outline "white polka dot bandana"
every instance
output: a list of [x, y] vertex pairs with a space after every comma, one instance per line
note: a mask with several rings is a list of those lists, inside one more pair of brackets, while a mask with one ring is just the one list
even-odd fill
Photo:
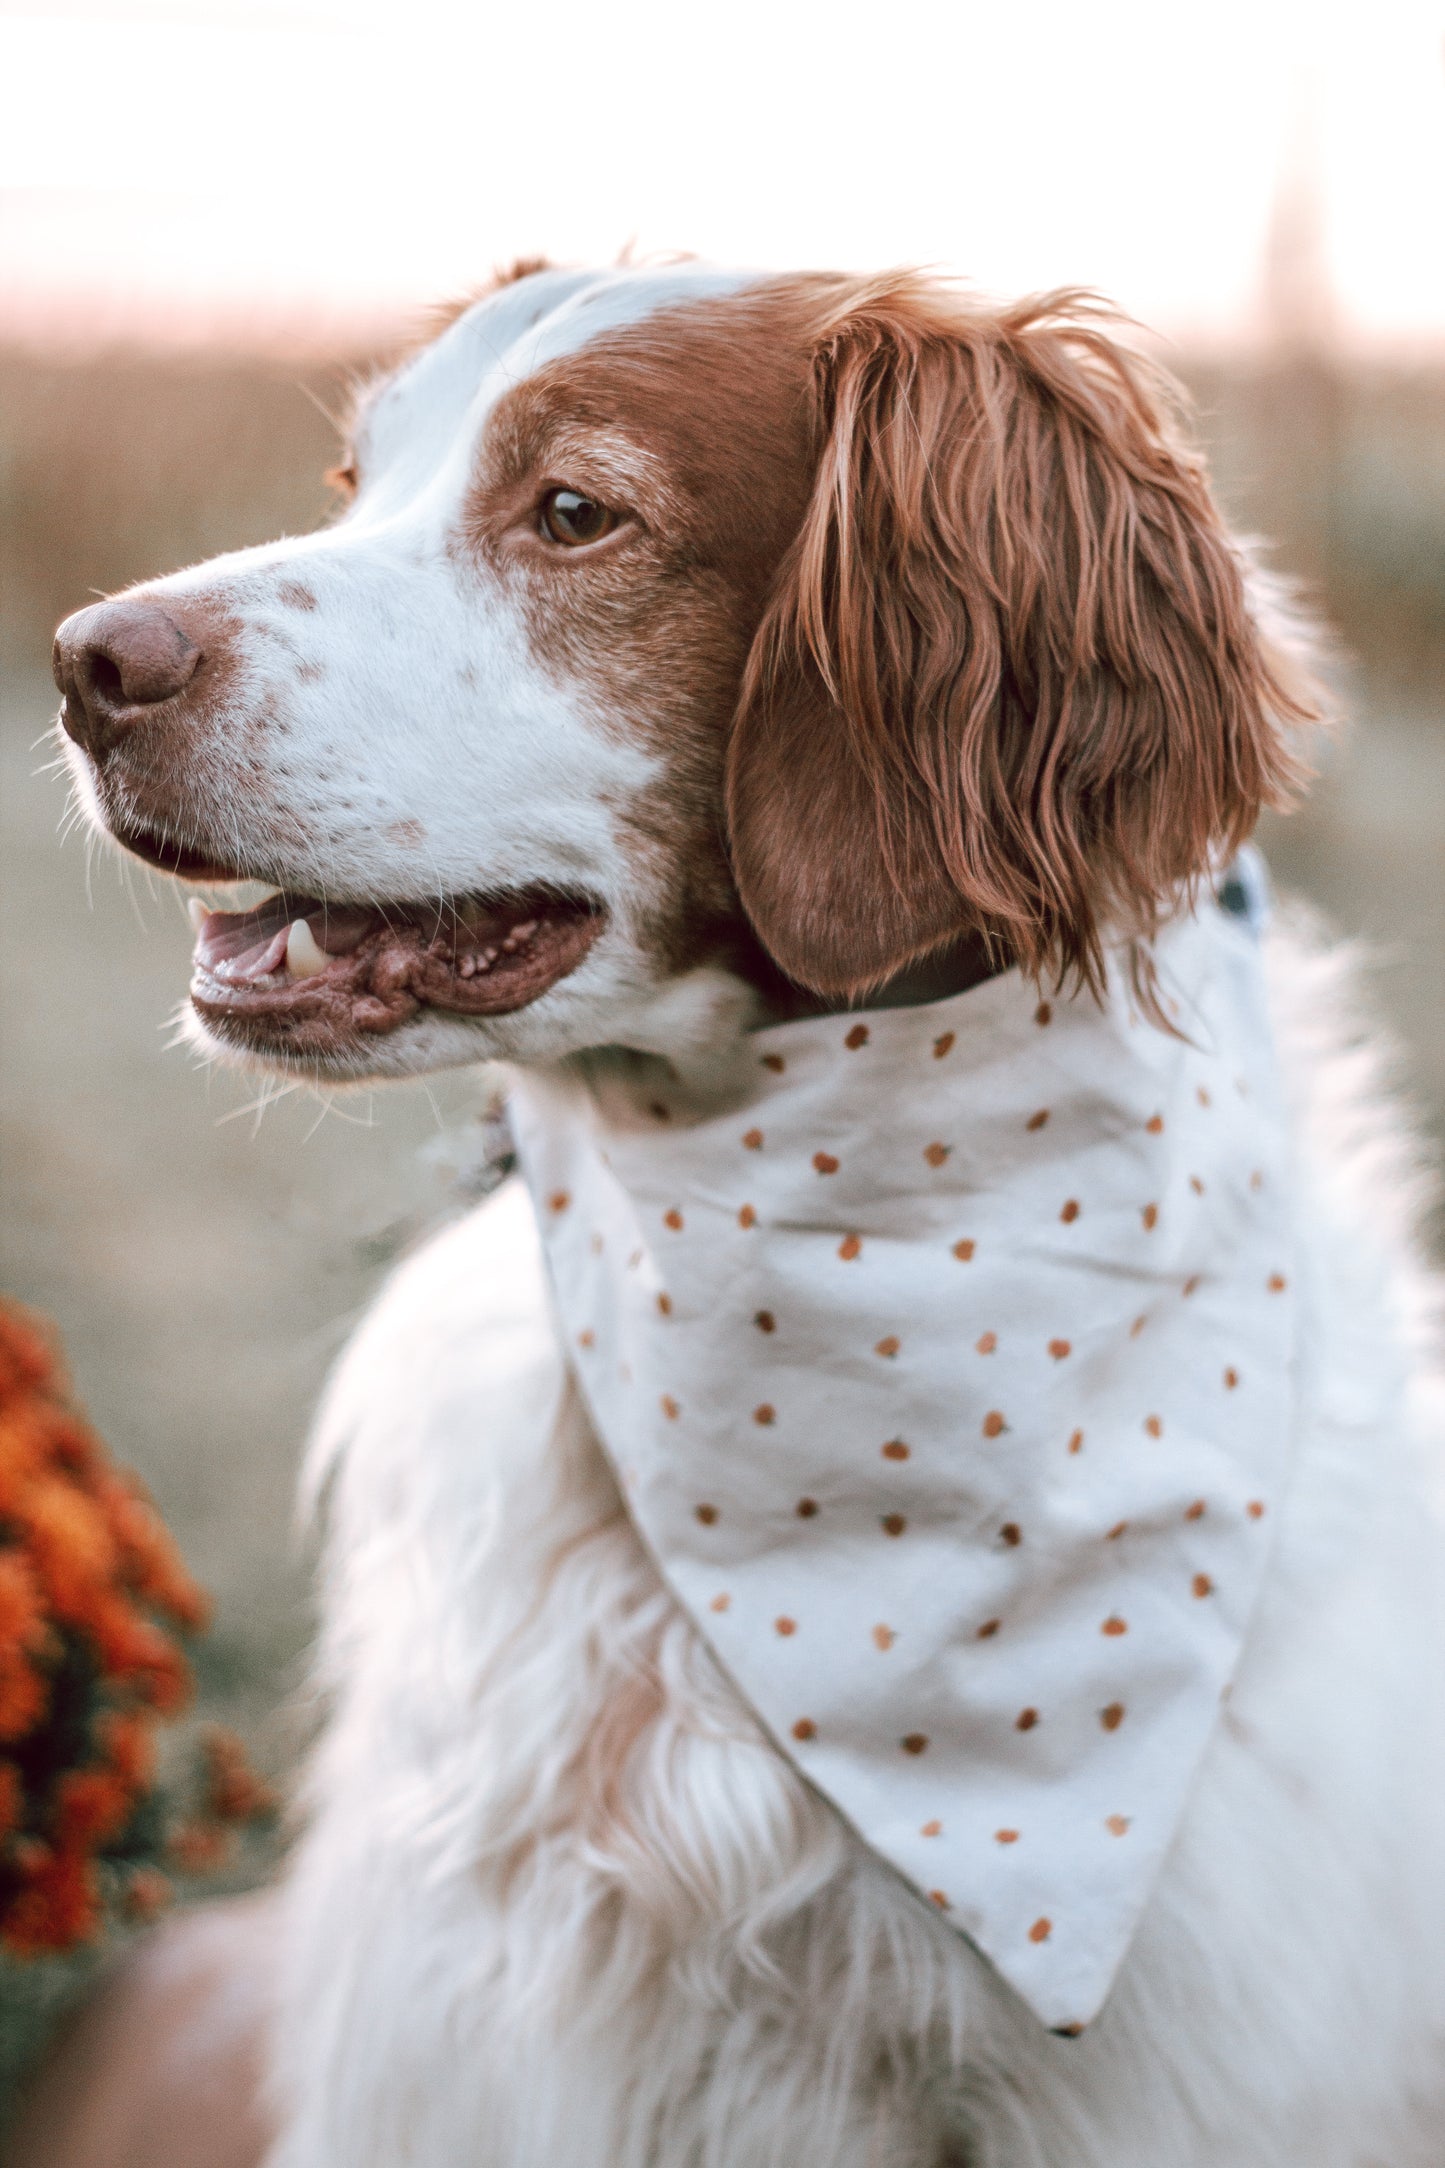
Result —
[[1075, 2031], [1100, 2008], [1188, 1797], [1259, 1593], [1294, 1421], [1293, 1303], [1284, 1129], [1254, 941], [1211, 905], [1161, 936], [1156, 959], [1177, 1037], [1138, 1016], [1120, 969], [1106, 999], [1042, 1000], [1016, 972], [929, 1007], [828, 1016], [761, 1030], [734, 1055], [687, 1070], [615, 1049], [518, 1081], [511, 1111], [573, 1366], [638, 1528], [716, 1655], [780, 1747], [870, 1846], [979, 1947], [1048, 2026]]

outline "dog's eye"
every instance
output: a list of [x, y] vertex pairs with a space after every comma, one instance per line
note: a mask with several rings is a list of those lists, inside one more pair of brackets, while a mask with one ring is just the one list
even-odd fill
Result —
[[540, 513], [543, 532], [553, 541], [569, 547], [578, 547], [597, 541], [617, 527], [617, 515], [607, 507], [575, 490], [563, 487], [551, 490], [542, 501]]

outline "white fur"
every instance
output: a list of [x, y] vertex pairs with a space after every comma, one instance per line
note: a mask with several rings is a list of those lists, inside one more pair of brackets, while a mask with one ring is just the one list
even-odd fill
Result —
[[[278, 2085], [286, 2122], [271, 2168], [940, 2168], [1420, 2168], [1441, 2158], [1445, 2076], [1445, 1713], [1441, 1693], [1444, 1556], [1433, 1500], [1440, 1422], [1418, 1362], [1429, 1290], [1409, 1234], [1419, 1180], [1386, 1106], [1340, 960], [1288, 934], [1272, 936], [1272, 979], [1311, 1215], [1304, 1428], [1268, 1597], [1183, 1829], [1111, 2004], [1082, 2040], [1049, 2037], [959, 1938], [863, 1853], [751, 1724], [639, 1548], [553, 1340], [529, 1209], [515, 1184], [401, 1270], [340, 1365], [321, 1418], [312, 1472], [330, 1490], [323, 1676], [332, 1714], [311, 1775], [309, 1828], [293, 1865]], [[1381, 1332], [1397, 1338], [1403, 1396], [1398, 1420], [1352, 1404], [1352, 1349]], [[609, 1733], [631, 1741], [595, 1767]]]

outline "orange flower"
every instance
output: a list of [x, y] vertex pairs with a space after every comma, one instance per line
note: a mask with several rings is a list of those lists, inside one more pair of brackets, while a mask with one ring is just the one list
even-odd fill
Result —
[[225, 1865], [234, 1846], [233, 1832], [217, 1823], [197, 1819], [181, 1825], [171, 1835], [169, 1849], [171, 1860], [186, 1874], [203, 1875], [215, 1872]]
[[54, 1813], [57, 1842], [65, 1850], [96, 1851], [122, 1833], [132, 1814], [135, 1794], [116, 1769], [97, 1766], [64, 1773], [56, 1784]]
[[233, 1732], [218, 1726], [209, 1728], [203, 1742], [206, 1771], [206, 1807], [211, 1816], [224, 1823], [244, 1823], [274, 1813], [277, 1804], [276, 1793], [252, 1771], [243, 1744]]
[[100, 1896], [96, 1872], [90, 1861], [76, 1853], [39, 1847], [23, 1871], [22, 1886], [0, 1925], [0, 1938], [13, 1954], [26, 1957], [64, 1950], [93, 1937], [100, 1923]]

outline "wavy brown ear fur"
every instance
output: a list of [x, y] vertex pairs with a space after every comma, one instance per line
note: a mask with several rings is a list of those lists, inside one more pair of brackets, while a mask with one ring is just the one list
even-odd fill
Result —
[[1104, 305], [1069, 292], [990, 310], [924, 278], [900, 275], [836, 291], [819, 331], [813, 363], [819, 454], [813, 497], [751, 651], [728, 760], [728, 813], [735, 874], [744, 904], [769, 951], [798, 982], [829, 995], [857, 995], [963, 932], [980, 932], [1033, 975], [1100, 986], [1106, 937], [1146, 935], [1217, 853], [1235, 848], [1297, 779], [1287, 729], [1319, 714], [1311, 688], [1267, 652], [1248, 609], [1240, 560], [1212, 501], [1200, 459], [1184, 445], [1168, 380], [1115, 340]]

